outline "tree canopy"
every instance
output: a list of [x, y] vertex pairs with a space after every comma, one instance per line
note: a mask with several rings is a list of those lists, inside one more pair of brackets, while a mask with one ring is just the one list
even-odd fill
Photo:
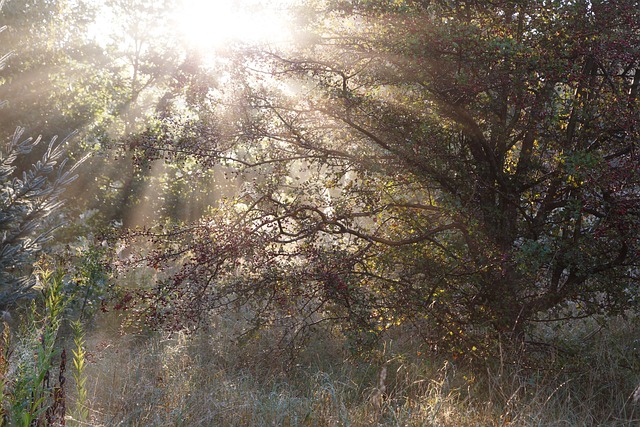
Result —
[[[638, 88], [640, 84], [640, 17], [638, 1], [524, 1], [313, 0], [296, 3], [292, 42], [230, 43], [212, 59], [182, 48], [154, 23], [168, 20], [170, 2], [111, 1], [107, 4], [122, 27], [104, 47], [80, 35], [96, 12], [84, 2], [12, 2], [4, 13], [12, 28], [6, 35], [27, 53], [9, 59], [2, 96], [19, 99], [1, 126], [53, 124], [53, 130], [83, 127], [87, 143], [131, 149], [138, 169], [120, 152], [118, 168], [92, 167], [84, 187], [111, 209], [105, 216], [133, 226], [154, 216], [135, 214], [134, 207], [146, 203], [171, 223], [131, 232], [130, 238], [150, 238], [154, 246], [142, 259], [165, 274], [154, 289], [141, 291], [151, 320], [180, 327], [198, 324], [209, 309], [250, 305], [255, 326], [282, 326], [286, 339], [294, 339], [315, 324], [331, 321], [361, 341], [397, 326], [410, 327], [426, 342], [466, 352], [490, 347], [500, 337], [521, 341], [536, 323], [637, 309], [638, 263]], [[22, 91], [37, 95], [38, 79], [29, 79], [44, 69], [51, 84], [42, 104], [31, 109], [32, 98], [16, 96]], [[149, 190], [153, 180], [163, 184], [164, 190]], [[165, 207], [152, 197], [171, 202]]]
[[310, 3], [301, 13], [298, 42], [286, 48], [253, 48], [235, 53], [224, 88], [212, 88], [197, 109], [198, 120], [162, 139], [151, 131], [140, 139], [146, 156], [191, 155], [208, 165], [221, 163], [246, 176], [242, 194], [192, 226], [155, 235], [159, 249], [149, 261], [153, 266], [178, 257], [183, 263], [180, 271], [157, 288], [165, 309], [154, 308], [157, 318], [194, 319], [201, 310], [227, 304], [254, 303], [258, 325], [295, 318], [298, 327], [338, 318], [368, 334], [398, 324], [413, 324], [424, 339], [435, 343], [445, 339], [465, 348], [475, 347], [487, 336], [523, 337], [529, 323], [637, 308], [638, 262], [638, 108], [640, 15], [637, 1], [618, 2], [554, 1], [511, 2], [333, 1]]

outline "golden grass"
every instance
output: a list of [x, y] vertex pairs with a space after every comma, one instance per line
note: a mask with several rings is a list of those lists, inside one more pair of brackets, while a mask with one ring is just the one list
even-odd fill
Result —
[[640, 410], [631, 397], [640, 377], [638, 366], [640, 355], [634, 348], [636, 325], [621, 320], [611, 323], [618, 333], [603, 332], [584, 345], [583, 354], [549, 361], [548, 368], [531, 369], [515, 364], [496, 363], [482, 372], [475, 372], [450, 360], [420, 355], [405, 344], [389, 341], [369, 360], [358, 360], [343, 350], [343, 344], [339, 338], [318, 338], [293, 361], [272, 349], [273, 338], [265, 334], [258, 340], [241, 345], [233, 341], [233, 324], [222, 322], [195, 335], [150, 333], [146, 334], [123, 333], [116, 318], [105, 318], [87, 338], [89, 364], [86, 369], [91, 425], [100, 426], [475, 426], [585, 426], [597, 425], [628, 426], [640, 425]]

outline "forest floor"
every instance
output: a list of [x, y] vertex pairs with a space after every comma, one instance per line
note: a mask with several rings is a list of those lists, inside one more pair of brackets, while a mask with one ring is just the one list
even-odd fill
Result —
[[399, 334], [383, 343], [367, 357], [355, 356], [346, 349], [344, 338], [334, 334], [315, 337], [294, 359], [273, 349], [274, 338], [266, 334], [243, 344], [234, 339], [236, 330], [232, 319], [219, 319], [196, 334], [135, 332], [124, 328], [116, 314], [97, 317], [94, 327], [86, 332], [87, 364], [86, 369], [90, 425], [101, 426], [491, 426], [640, 426], [640, 403], [634, 402], [633, 394], [640, 381], [640, 321], [636, 318], [617, 318], [604, 323], [584, 321], [563, 327], [565, 352], [548, 352], [548, 363], [533, 367], [524, 363], [507, 363], [499, 358], [480, 369], [449, 359], [416, 351], [416, 345]]

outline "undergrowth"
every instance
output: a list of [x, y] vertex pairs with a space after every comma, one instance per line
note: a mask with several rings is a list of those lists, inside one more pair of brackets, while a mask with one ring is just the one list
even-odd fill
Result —
[[60, 425], [86, 426], [516, 426], [634, 426], [640, 424], [640, 404], [633, 398], [640, 380], [640, 319], [635, 315], [567, 322], [552, 329], [538, 328], [517, 356], [500, 352], [483, 361], [446, 357], [423, 346], [400, 328], [389, 333], [385, 339], [367, 353], [355, 354], [346, 337], [335, 330], [321, 328], [293, 353], [277, 349], [277, 333], [266, 330], [249, 340], [238, 340], [243, 318], [230, 315], [214, 317], [207, 326], [192, 334], [155, 332], [135, 326], [122, 310], [97, 314], [89, 325], [67, 321], [69, 305], [63, 291], [65, 275], [57, 270], [40, 272], [42, 299], [25, 312], [20, 325], [5, 323], [0, 338], [0, 417], [2, 425], [37, 426]]
[[[631, 426], [640, 423], [640, 409], [631, 397], [640, 380], [636, 319], [618, 318], [610, 320], [607, 325], [584, 322], [574, 325], [564, 338], [562, 351], [559, 343], [522, 358], [521, 363], [497, 357], [482, 368], [417, 350], [416, 343], [402, 340], [402, 334], [389, 339], [367, 357], [357, 357], [347, 351], [342, 337], [327, 333], [316, 337], [293, 360], [272, 349], [273, 338], [267, 333], [245, 344], [234, 341], [234, 322], [219, 318], [210, 328], [191, 335], [150, 333], [138, 334], [124, 332], [116, 318], [111, 315], [102, 320], [102, 326], [87, 338], [93, 357], [86, 369], [91, 425], [284, 426], [562, 426], [576, 425]], [[577, 337], [594, 327], [599, 330], [588, 339], [578, 342]]]

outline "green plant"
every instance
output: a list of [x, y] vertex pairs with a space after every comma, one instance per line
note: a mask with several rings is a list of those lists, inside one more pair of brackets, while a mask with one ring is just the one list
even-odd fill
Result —
[[[18, 127], [11, 138], [0, 149], [0, 310], [4, 311], [26, 296], [32, 296], [32, 289], [36, 284], [35, 277], [32, 273], [32, 266], [45, 243], [52, 239], [52, 234], [63, 222], [61, 215], [55, 215], [63, 204], [61, 196], [65, 190], [77, 177], [75, 170], [87, 157], [81, 158], [68, 168], [70, 157], [67, 152], [68, 137], [59, 142], [56, 137], [52, 137], [47, 145], [41, 143], [43, 138], [23, 138], [24, 128]], [[14, 56], [12, 52], [0, 57], [0, 69], [4, 69], [8, 60]], [[4, 91], [10, 79], [2, 78], [0, 82], [0, 86]], [[9, 74], [16, 71], [15, 63], [15, 65], [3, 74]], [[10, 114], [6, 112], [1, 121], [5, 121]], [[16, 17], [23, 14], [12, 14], [10, 10], [7, 14]], [[4, 100], [0, 100], [0, 107], [4, 106]], [[0, 33], [7, 28], [0, 26]], [[5, 1], [0, 1], [1, 10]]]
[[43, 245], [51, 239], [53, 233], [61, 224], [60, 217], [53, 215], [62, 205], [61, 195], [67, 186], [78, 177], [73, 173], [83, 160], [77, 161], [73, 167], [67, 168], [68, 159], [65, 147], [67, 140], [57, 143], [55, 137], [50, 141], [40, 159], [28, 169], [22, 170], [17, 166], [29, 154], [40, 146], [41, 139], [22, 139], [24, 129], [18, 128], [6, 147], [0, 150], [0, 231], [2, 235], [0, 242], [0, 308], [5, 310], [18, 300], [32, 294], [31, 290], [36, 284], [35, 276], [31, 275], [31, 268]]
[[[5, 386], [3, 398], [5, 402], [5, 418], [10, 425], [30, 426], [34, 423], [52, 423], [65, 417], [65, 383], [66, 355], [64, 351], [58, 353], [56, 342], [62, 319], [64, 307], [64, 297], [62, 292], [63, 272], [40, 268], [36, 275], [37, 282], [42, 292], [43, 307], [40, 311], [34, 299], [27, 314], [27, 320], [23, 337], [17, 345], [12, 359], [16, 366], [10, 388]], [[59, 353], [59, 359], [57, 384], [51, 379], [56, 366], [54, 361]]]
[[78, 312], [77, 315], [80, 319], [90, 319], [96, 312], [99, 309], [101, 301], [106, 297], [112, 283], [108, 261], [109, 252], [107, 248], [93, 244], [89, 242], [84, 242], [82, 246], [78, 249], [78, 257], [73, 260], [69, 266], [69, 270], [73, 271], [74, 279], [68, 291], [75, 296], [71, 302], [72, 308]]
[[73, 376], [75, 381], [76, 395], [76, 399], [72, 415], [75, 422], [79, 425], [87, 422], [89, 415], [88, 407], [86, 382], [87, 378], [86, 373], [86, 355], [84, 333], [82, 324], [78, 319], [72, 323], [74, 347], [73, 352]]

